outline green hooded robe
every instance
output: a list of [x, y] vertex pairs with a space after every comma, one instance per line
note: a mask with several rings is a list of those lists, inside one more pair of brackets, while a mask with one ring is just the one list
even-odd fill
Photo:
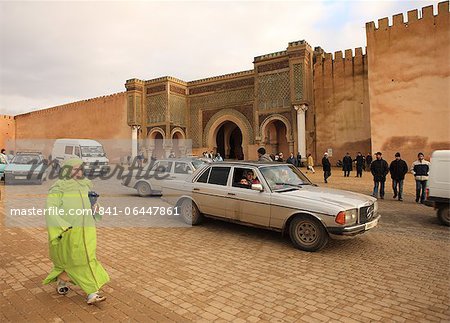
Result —
[[49, 191], [47, 202], [46, 217], [49, 241], [49, 254], [54, 266], [52, 270], [42, 284], [46, 284], [56, 281], [61, 272], [66, 272], [71, 281], [88, 294], [98, 291], [103, 285], [109, 281], [109, 276], [100, 263], [96, 258], [96, 231], [95, 222], [101, 218], [98, 214], [92, 214], [88, 192], [92, 190], [92, 182], [86, 178], [80, 179], [74, 179], [64, 175], [70, 174], [72, 167], [82, 163], [81, 159], [71, 159], [66, 161], [62, 169], [63, 178], [56, 181]]

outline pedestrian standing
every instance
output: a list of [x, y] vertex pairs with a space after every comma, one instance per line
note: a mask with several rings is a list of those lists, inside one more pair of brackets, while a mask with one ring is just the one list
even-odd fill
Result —
[[297, 159], [296, 162], [296, 166], [300, 168], [302, 166], [301, 159], [302, 158], [300, 152], [298, 152], [296, 158]]
[[278, 161], [279, 162], [284, 162], [284, 160], [283, 153], [281, 152], [277, 155], [279, 156]]
[[223, 160], [223, 159], [220, 154], [221, 153], [217, 153], [214, 159], [214, 162], [222, 162]]
[[314, 166], [314, 161], [312, 156], [311, 153], [309, 153], [307, 159], [307, 170], [311, 170], [314, 174], [315, 173]]
[[389, 169], [391, 176], [394, 195], [393, 198], [395, 199], [398, 195], [398, 200], [401, 201], [403, 200], [403, 185], [405, 176], [408, 171], [408, 167], [405, 161], [401, 159], [400, 153], [398, 151], [395, 155], [395, 159], [390, 163]]
[[415, 178], [416, 184], [416, 203], [424, 203], [426, 192], [425, 194], [427, 179], [428, 181], [428, 175], [430, 167], [430, 162], [424, 159], [424, 154], [420, 152], [417, 160], [412, 163], [411, 171]]
[[347, 152], [345, 156], [343, 158], [343, 165], [344, 177], [349, 177], [350, 173], [352, 170], [352, 163], [353, 161], [349, 153]]
[[322, 164], [324, 175], [324, 182], [327, 183], [328, 183], [327, 179], [331, 176], [331, 164], [329, 160], [328, 154], [329, 153], [325, 152], [323, 157], [322, 160]]
[[5, 153], [6, 153], [6, 150], [5, 149], [1, 149], [0, 156], [0, 164], [7, 164], [7, 157]]
[[371, 153], [368, 153], [366, 157], [366, 167], [367, 171], [370, 171], [370, 166], [373, 160]]
[[273, 160], [266, 152], [265, 148], [261, 147], [257, 150], [258, 156], [258, 161], [269, 162], [273, 161]]
[[293, 153], [290, 153], [290, 156], [287, 158], [286, 163], [292, 164], [292, 165], [296, 166], [296, 160]]
[[358, 153], [354, 161], [356, 162], [356, 169], [357, 173], [356, 177], [362, 177], [363, 170], [365, 162], [364, 156], [362, 156], [361, 152], [358, 152]]
[[380, 199], [384, 199], [385, 191], [385, 186], [386, 176], [389, 172], [389, 166], [386, 161], [382, 157], [382, 153], [380, 152], [375, 153], [376, 159], [371, 163], [370, 168], [374, 181], [374, 187], [372, 196], [378, 198], [378, 189], [380, 189]]

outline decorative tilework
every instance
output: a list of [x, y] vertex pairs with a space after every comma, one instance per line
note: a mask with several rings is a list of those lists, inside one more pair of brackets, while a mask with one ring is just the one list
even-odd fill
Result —
[[170, 95], [169, 99], [170, 115], [170, 121], [175, 124], [184, 126], [186, 125], [187, 107], [187, 101], [185, 97], [176, 95]]
[[147, 97], [147, 108], [146, 106], [147, 114], [147, 121], [150, 125], [150, 123], [154, 123], [165, 122], [166, 120], [167, 102], [167, 98], [165, 94], [160, 94], [156, 95]]
[[294, 76], [295, 101], [301, 101], [303, 97], [303, 88], [304, 84], [303, 79], [303, 65], [304, 64], [300, 63], [298, 64], [294, 64], [293, 68]]
[[290, 96], [289, 77], [289, 73], [287, 70], [286, 72], [276, 73], [265, 75], [259, 76], [257, 80], [258, 84], [258, 104], [259, 110], [265, 110], [277, 108], [285, 108], [290, 106]]

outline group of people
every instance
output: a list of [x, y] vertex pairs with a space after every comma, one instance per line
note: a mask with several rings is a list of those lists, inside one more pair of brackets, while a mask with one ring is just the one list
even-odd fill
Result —
[[[389, 165], [382, 157], [382, 153], [378, 151], [375, 155], [375, 160], [373, 160], [370, 154], [365, 158], [359, 151], [357, 157], [353, 160], [347, 152], [342, 162], [342, 166], [344, 173], [344, 177], [349, 177], [352, 167], [353, 162], [356, 162], [357, 177], [362, 177], [363, 168], [367, 165], [367, 169], [371, 172], [374, 182], [374, 186], [372, 196], [377, 197], [379, 193], [380, 199], [384, 199], [385, 193], [385, 188], [386, 176], [390, 173], [392, 181], [393, 194], [393, 199], [403, 200], [403, 185], [405, 176], [408, 172], [408, 165], [401, 157], [399, 152], [395, 153], [395, 158]], [[418, 158], [412, 165], [410, 169], [415, 178], [416, 184], [416, 203], [424, 203], [426, 192], [426, 184], [428, 179], [428, 175], [430, 167], [430, 162], [424, 159], [424, 154], [419, 152]], [[327, 152], [322, 159], [322, 164], [324, 175], [324, 182], [327, 183], [327, 179], [331, 176], [331, 164]], [[370, 161], [368, 165], [366, 163]]]
[[221, 156], [219, 152], [218, 151], [215, 155], [211, 150], [209, 154], [207, 151], [206, 151], [202, 153], [202, 155], [205, 159], [206, 158], [213, 160], [214, 162], [218, 162], [223, 161], [223, 157]]
[[[258, 155], [258, 161], [262, 161], [269, 162], [271, 161], [284, 162], [291, 164], [297, 167], [299, 167], [303, 166], [302, 157], [300, 153], [297, 153], [297, 157], [291, 152], [289, 157], [285, 161], [283, 157], [283, 153], [281, 152], [277, 154], [267, 154], [265, 149], [264, 147], [260, 147], [257, 151]], [[311, 154], [309, 152], [307, 159], [307, 170], [309, 170], [315, 173], [314, 164], [314, 160]]]

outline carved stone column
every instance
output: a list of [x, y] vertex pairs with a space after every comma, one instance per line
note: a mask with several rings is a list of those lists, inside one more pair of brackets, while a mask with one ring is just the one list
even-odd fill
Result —
[[133, 125], [132, 127], [131, 125], [131, 149], [132, 147], [131, 153], [131, 157], [133, 161], [136, 156], [137, 156], [138, 152], [138, 133], [140, 126]]
[[296, 110], [297, 114], [297, 124], [298, 146], [298, 152], [300, 152], [302, 159], [302, 160], [306, 159], [306, 120], [305, 115], [308, 108], [309, 107], [305, 104], [300, 104], [302, 105], [294, 105], [294, 109]]

